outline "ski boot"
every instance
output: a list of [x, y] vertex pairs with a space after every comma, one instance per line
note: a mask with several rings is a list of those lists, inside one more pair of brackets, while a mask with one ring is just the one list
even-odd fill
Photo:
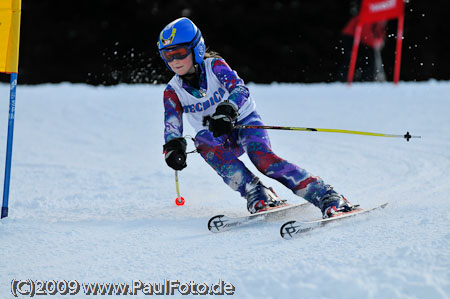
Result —
[[268, 210], [272, 208], [281, 206], [286, 204], [286, 200], [282, 200], [279, 198], [271, 187], [266, 187], [256, 176], [251, 183], [247, 184], [246, 189], [246, 193], [245, 197], [247, 200], [247, 207], [248, 211], [252, 214]]
[[339, 214], [351, 211], [360, 205], [352, 205], [343, 195], [339, 194], [330, 186], [328, 186], [328, 189], [324, 196], [319, 200], [319, 206], [321, 210], [323, 219], [334, 217], [339, 215]]

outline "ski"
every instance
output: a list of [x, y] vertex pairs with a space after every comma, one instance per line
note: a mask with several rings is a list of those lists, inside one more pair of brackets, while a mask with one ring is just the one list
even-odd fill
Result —
[[321, 227], [329, 223], [341, 220], [347, 218], [367, 213], [381, 208], [385, 208], [388, 203], [385, 203], [380, 205], [373, 208], [367, 209], [357, 208], [353, 210], [348, 212], [344, 212], [337, 216], [331, 218], [314, 220], [312, 221], [290, 221], [285, 223], [281, 226], [280, 231], [281, 237], [288, 240], [299, 237], [304, 233]]
[[300, 211], [312, 205], [308, 202], [305, 203], [297, 204], [294, 205], [288, 204], [265, 211], [257, 213], [239, 217], [230, 217], [223, 215], [217, 215], [211, 218], [208, 222], [208, 228], [211, 232], [216, 233], [225, 231], [242, 226], [260, 222], [266, 222], [272, 220], [280, 219], [288, 217], [292, 217]]

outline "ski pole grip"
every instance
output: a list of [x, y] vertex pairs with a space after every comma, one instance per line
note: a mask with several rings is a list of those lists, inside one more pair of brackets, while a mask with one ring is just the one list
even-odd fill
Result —
[[212, 116], [208, 115], [204, 117], [203, 120], [203, 126], [209, 126], [209, 123], [211, 119], [211, 117]]

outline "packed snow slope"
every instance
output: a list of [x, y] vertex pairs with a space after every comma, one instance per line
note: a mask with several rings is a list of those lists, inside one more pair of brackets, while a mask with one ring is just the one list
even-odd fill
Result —
[[[219, 234], [210, 233], [207, 229], [208, 218], [216, 214], [238, 215], [246, 213], [246, 203], [220, 179], [198, 154], [189, 154], [186, 168], [179, 175], [181, 193], [187, 202], [182, 208], [175, 205], [176, 192], [173, 170], [167, 167], [162, 156], [163, 132], [163, 86], [129, 85], [103, 87], [69, 84], [31, 86], [18, 86], [10, 200], [10, 216], [0, 222], [0, 298], [12, 298], [11, 281], [15, 279], [116, 283], [137, 281], [159, 283], [166, 279], [183, 283], [214, 284], [221, 280], [235, 286], [234, 298], [450, 298], [450, 82], [431, 81], [422, 83], [400, 83], [397, 87], [389, 83], [355, 84], [350, 87], [343, 84], [291, 84], [249, 85], [259, 112], [267, 125], [346, 129], [384, 133], [421, 135], [422, 139], [389, 138], [314, 132], [270, 131], [274, 153], [319, 176], [354, 203], [368, 208], [389, 201], [386, 209], [322, 228], [295, 240], [285, 241], [279, 236], [280, 221], [251, 226]], [[9, 86], [1, 84], [0, 156], [5, 158]], [[241, 159], [281, 196], [294, 203], [305, 202], [280, 184], [258, 173], [244, 155]], [[320, 218], [320, 211], [313, 209], [298, 219]], [[185, 134], [194, 135], [190, 125], [185, 121]], [[89, 297], [81, 290], [71, 298]], [[189, 141], [188, 150], [194, 150], [193, 143]], [[140, 293], [133, 298], [147, 297]], [[184, 297], [177, 293], [170, 298]], [[68, 298], [57, 294], [53, 298]]]

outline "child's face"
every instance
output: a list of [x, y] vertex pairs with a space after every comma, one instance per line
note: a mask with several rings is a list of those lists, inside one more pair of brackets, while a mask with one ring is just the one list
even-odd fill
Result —
[[186, 58], [182, 59], [174, 59], [173, 61], [169, 62], [168, 63], [169, 67], [177, 74], [181, 76], [187, 74], [187, 73], [191, 73], [195, 71], [193, 60], [193, 56], [191, 52]]

